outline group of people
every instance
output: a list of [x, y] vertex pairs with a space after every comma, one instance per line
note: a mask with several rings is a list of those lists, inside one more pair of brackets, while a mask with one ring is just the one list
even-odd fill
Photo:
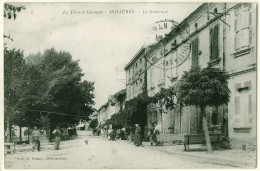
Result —
[[[161, 129], [159, 124], [156, 123], [158, 122], [154, 122], [152, 128], [150, 128], [150, 129], [147, 135], [148, 135], [149, 141], [153, 147], [154, 144], [156, 146], [162, 144], [158, 141], [157, 136], [159, 133], [160, 135], [160, 129]], [[142, 142], [141, 129], [139, 125], [140, 124], [136, 124], [134, 139], [134, 144], [137, 146], [142, 146]]]
[[[34, 126], [34, 128], [32, 132], [32, 136], [33, 148], [32, 150], [33, 152], [36, 148], [39, 152], [40, 150], [40, 131], [38, 130], [36, 126]], [[51, 133], [55, 135], [55, 139], [54, 148], [56, 150], [60, 149], [59, 148], [61, 133], [58, 126], [57, 126], [55, 130]]]
[[142, 141], [149, 141], [153, 147], [154, 144], [156, 146], [162, 144], [158, 141], [157, 136], [159, 134], [161, 129], [160, 124], [157, 124], [157, 122], [154, 122], [151, 128], [146, 131], [144, 131], [144, 137], [139, 124], [135, 124], [135, 127], [131, 127], [128, 131], [124, 128], [119, 131], [121, 132], [115, 130], [114, 128], [113, 130], [110, 124], [108, 131], [107, 132], [107, 136], [108, 140], [114, 141], [118, 138], [122, 140], [128, 139], [127, 140], [135, 143], [133, 144], [137, 146], [142, 146]]

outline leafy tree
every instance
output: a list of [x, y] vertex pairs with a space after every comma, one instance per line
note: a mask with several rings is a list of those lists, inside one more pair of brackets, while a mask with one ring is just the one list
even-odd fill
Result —
[[205, 110], [206, 106], [217, 106], [229, 103], [230, 95], [230, 91], [228, 87], [228, 83], [229, 75], [223, 70], [216, 68], [207, 67], [202, 69], [200, 67], [196, 67], [192, 68], [188, 72], [184, 72], [180, 80], [179, 89], [179, 97], [185, 105], [194, 105], [200, 107], [203, 119], [203, 127], [205, 135], [208, 151], [212, 151], [211, 146], [206, 118], [206, 114]]
[[38, 68], [41, 76], [42, 77], [38, 77], [42, 83], [41, 89], [44, 94], [41, 99], [38, 99], [40, 105], [33, 107], [36, 109], [47, 110], [55, 112], [68, 114], [70, 115], [60, 115], [50, 114], [49, 119], [53, 126], [59, 124], [63, 124], [67, 125], [74, 124], [78, 123], [79, 119], [83, 119], [88, 120], [88, 116], [94, 111], [92, 107], [94, 104], [94, 83], [87, 80], [81, 81], [82, 75], [83, 77], [82, 71], [78, 64], [78, 61], [73, 61], [70, 53], [61, 51], [59, 52], [52, 48], [52, 49], [45, 50], [43, 54], [39, 53], [34, 55], [30, 55], [27, 59], [28, 63], [33, 67]]
[[9, 135], [7, 141], [10, 142], [10, 129], [12, 124], [14, 120], [15, 117], [16, 119], [18, 114], [15, 110], [16, 107], [20, 106], [21, 102], [25, 99], [25, 94], [23, 84], [22, 74], [24, 71], [25, 66], [25, 62], [23, 54], [24, 53], [19, 50], [7, 50], [5, 47], [4, 52], [4, 86], [4, 91], [5, 117], [6, 124], [5, 126], [7, 129], [7, 134]]

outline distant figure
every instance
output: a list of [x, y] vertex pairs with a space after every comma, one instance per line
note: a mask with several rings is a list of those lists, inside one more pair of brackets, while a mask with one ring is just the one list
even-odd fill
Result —
[[108, 130], [108, 140], [111, 140], [112, 131], [113, 131], [111, 127], [109, 127]]
[[120, 130], [120, 138], [121, 140], [125, 140], [126, 139], [125, 128], [124, 128]]
[[32, 132], [32, 136], [33, 146], [32, 152], [33, 150], [34, 152], [35, 146], [39, 152], [40, 150], [40, 139], [39, 141], [40, 135], [40, 131], [38, 131], [36, 126], [34, 126], [34, 128]]
[[152, 146], [154, 142], [156, 144], [154, 145], [159, 145], [160, 143], [157, 139], [157, 134], [160, 134], [160, 125], [157, 125], [157, 122], [154, 122], [153, 129], [152, 127], [151, 134], [152, 136], [150, 140]]
[[61, 133], [58, 126], [57, 126], [55, 130], [52, 132], [55, 136], [55, 142], [54, 146], [55, 150], [58, 150], [59, 149], [60, 139]]
[[137, 146], [141, 146], [142, 145], [141, 136], [141, 129], [139, 125], [140, 124], [136, 124], [135, 135], [134, 144]]

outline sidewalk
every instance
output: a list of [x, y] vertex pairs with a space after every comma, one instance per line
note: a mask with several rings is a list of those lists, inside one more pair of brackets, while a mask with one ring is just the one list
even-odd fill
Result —
[[185, 158], [192, 158], [197, 161], [200, 162], [215, 163], [213, 164], [226, 165], [233, 166], [241, 168], [255, 168], [256, 166], [256, 149], [250, 149], [244, 150], [240, 149], [220, 150], [215, 150], [211, 152], [213, 153], [208, 153], [206, 147], [201, 145], [194, 145], [190, 146], [191, 151], [184, 151], [184, 149], [183, 145], [179, 145], [157, 146], [152, 146], [151, 147], [149, 143], [144, 143], [144, 147], [150, 149], [159, 151]]
[[[256, 168], [256, 162], [257, 164], [256, 156], [257, 150], [255, 149], [248, 149], [244, 150], [240, 149], [220, 150], [213, 150], [211, 154], [207, 152], [207, 147], [202, 145], [190, 145], [190, 151], [184, 151], [184, 146], [175, 144], [171, 145], [157, 146], [151, 146], [149, 142], [143, 142], [143, 147], [146, 148], [153, 150], [159, 151], [180, 157], [181, 158], [189, 159], [197, 162], [206, 163], [210, 163], [219, 165], [223, 165], [236, 167], [241, 168]], [[124, 143], [128, 143], [129, 145], [133, 145], [133, 143], [128, 142], [124, 140], [117, 140], [117, 142]]]

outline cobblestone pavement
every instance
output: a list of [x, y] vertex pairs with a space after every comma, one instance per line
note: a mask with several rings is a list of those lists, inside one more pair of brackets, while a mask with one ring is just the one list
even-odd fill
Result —
[[121, 141], [109, 141], [105, 139], [97, 137], [88, 137], [88, 145], [85, 145], [84, 138], [80, 137], [78, 139], [61, 142], [61, 146], [60, 150], [54, 150], [52, 145], [46, 145], [40, 152], [36, 151], [32, 152], [30, 148], [24, 151], [18, 150], [16, 154], [11, 155], [11, 154], [6, 155], [4, 161], [6, 169], [74, 169], [117, 168], [125, 168], [132, 169], [130, 168], [141, 169], [148, 168], [152, 169], [159, 168], [185, 169], [190, 168], [194, 169], [199, 168], [217, 169], [220, 168], [234, 168], [231, 166], [227, 166], [223, 165], [200, 162], [191, 158], [180, 157], [151, 149], [143, 147], [135, 147], [134, 145]]

